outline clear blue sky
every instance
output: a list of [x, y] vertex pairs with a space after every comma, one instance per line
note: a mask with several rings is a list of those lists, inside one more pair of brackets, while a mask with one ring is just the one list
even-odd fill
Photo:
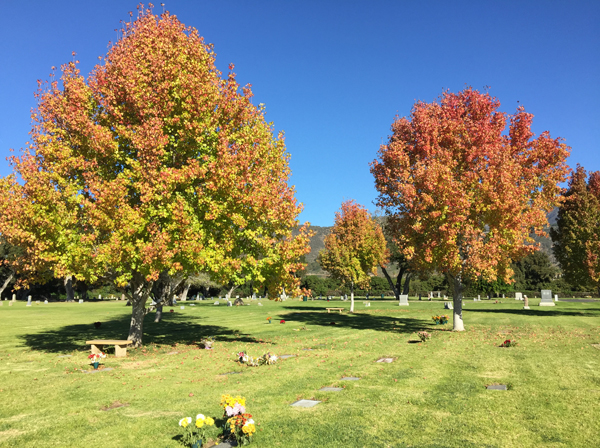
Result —
[[[305, 209], [299, 219], [323, 226], [332, 225], [335, 213], [344, 199], [354, 199], [374, 211], [375, 190], [369, 166], [382, 142], [386, 140], [395, 115], [408, 115], [415, 100], [434, 101], [446, 88], [456, 92], [468, 85], [481, 89], [486, 85], [502, 104], [501, 109], [513, 113], [519, 102], [534, 115], [533, 129], [536, 135], [548, 129], [553, 137], [563, 137], [573, 151], [568, 163], [573, 167], [578, 163], [590, 170], [600, 170], [600, 1], [371, 1], [235, 1], [165, 0], [166, 8], [185, 24], [196, 28], [216, 49], [218, 66], [223, 72], [232, 61], [241, 84], [252, 83], [255, 103], [266, 103], [267, 119], [286, 132], [286, 145], [291, 154], [292, 182]], [[1, 4], [0, 42], [0, 176], [11, 173], [5, 158], [12, 147], [18, 152], [28, 139], [37, 78], [47, 80], [50, 68], [72, 60], [71, 52], [76, 51], [85, 75], [106, 51], [109, 40], [116, 40], [120, 20], [127, 21], [137, 1], [6, 1]], [[153, 11], [163, 11], [158, 1]]]

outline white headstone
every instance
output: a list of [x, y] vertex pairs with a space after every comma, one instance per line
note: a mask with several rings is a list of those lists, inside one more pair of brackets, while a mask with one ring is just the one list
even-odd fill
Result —
[[84, 303], [83, 299], [79, 299], [79, 303], [82, 304], [80, 303]]
[[504, 299], [505, 298], [505, 294], [502, 294], [502, 298]]
[[216, 301], [215, 300], [214, 305], [219, 305], [219, 303], [220, 302]]
[[228, 300], [227, 302], [227, 306], [231, 307], [232, 306], [232, 302]]
[[541, 297], [540, 306], [555, 306], [554, 302], [552, 300], [552, 295], [551, 290], [542, 290], [541, 293]]
[[408, 299], [408, 295], [400, 295], [399, 298], [400, 298], [399, 302], [399, 306], [409, 306]]
[[481, 300], [480, 295], [477, 296], [477, 297], [478, 302], [479, 301]]
[[523, 300], [523, 294], [520, 292], [515, 292], [515, 300]]
[[439, 290], [437, 294], [438, 298], [442, 297], [441, 296], [441, 294]]
[[99, 293], [98, 298], [98, 300], [102, 300], [102, 297]]
[[258, 302], [258, 306], [263, 306], [262, 303]]
[[28, 301], [26, 306], [32, 306], [31, 301], [32, 300], [31, 296], [28, 296]]
[[47, 299], [43, 302], [46, 304], [48, 304], [49, 303]]
[[453, 304], [449, 302], [445, 302], [444, 307], [444, 309], [448, 309], [452, 310], [453, 308]]
[[16, 300], [16, 294], [13, 294], [12, 297], [12, 301], [15, 302]]
[[180, 309], [183, 309], [181, 310], [185, 309], [185, 306], [180, 306]]
[[557, 302], [558, 300], [558, 296], [556, 293], [554, 296], [554, 301]]

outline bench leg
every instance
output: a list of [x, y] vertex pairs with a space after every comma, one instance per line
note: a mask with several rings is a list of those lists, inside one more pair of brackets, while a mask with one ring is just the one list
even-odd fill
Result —
[[92, 344], [91, 347], [91, 353], [94, 354], [98, 354], [102, 352], [103, 346], [101, 345], [96, 345]]
[[127, 349], [127, 345], [115, 345], [115, 357], [126, 357]]
[[330, 311], [330, 310], [328, 309], [327, 311], [329, 315]]

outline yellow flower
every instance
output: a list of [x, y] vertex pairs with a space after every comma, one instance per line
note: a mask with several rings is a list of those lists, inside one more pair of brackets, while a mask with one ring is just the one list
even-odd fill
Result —
[[204, 420], [199, 419], [197, 420], [196, 421], [196, 427], [198, 428], [202, 428], [204, 425]]
[[185, 428], [186, 427], [190, 424], [192, 420], [191, 417], [187, 417], [185, 418], [184, 418], [179, 421], [179, 425]]
[[214, 419], [210, 418], [212, 417], [207, 417], [205, 421], [205, 423], [209, 426], [215, 425], [214, 424]]

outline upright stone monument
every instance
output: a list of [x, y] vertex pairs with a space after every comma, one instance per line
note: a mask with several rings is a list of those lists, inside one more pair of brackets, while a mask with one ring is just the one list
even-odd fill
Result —
[[400, 300], [399, 301], [399, 306], [409, 306], [408, 299], [408, 295], [403, 295], [403, 294], [399, 296]]
[[26, 306], [32, 306], [32, 297], [30, 296], [28, 296], [28, 301]]
[[552, 295], [551, 290], [541, 290], [541, 297], [540, 306], [555, 306], [555, 304], [552, 299]]
[[523, 300], [523, 296], [521, 292], [515, 292], [515, 300]]
[[524, 303], [524, 307], [522, 308], [528, 310], [530, 309], [527, 295], [524, 295], [523, 297]]
[[554, 296], [554, 301], [557, 302], [558, 302], [558, 296], [556, 293]]

